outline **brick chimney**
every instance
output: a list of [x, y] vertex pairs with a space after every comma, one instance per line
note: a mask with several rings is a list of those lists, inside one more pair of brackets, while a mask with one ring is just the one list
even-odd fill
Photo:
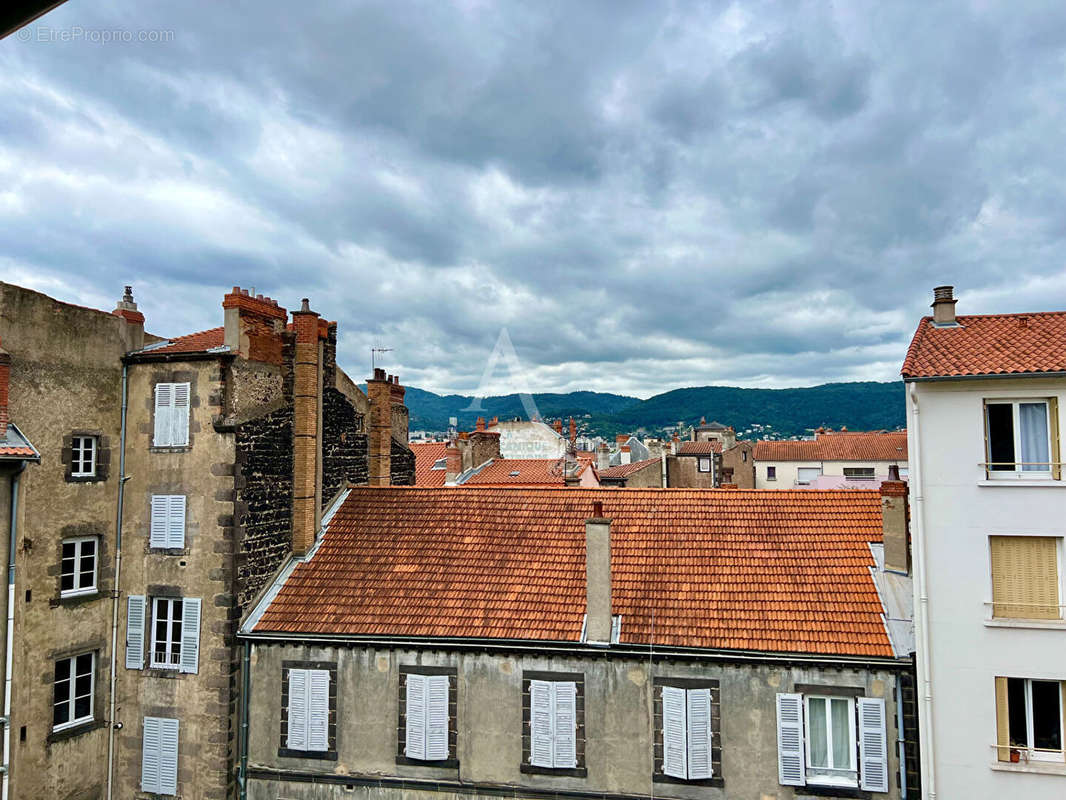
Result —
[[907, 483], [900, 479], [898, 466], [892, 464], [889, 469], [889, 479], [882, 482], [880, 488], [882, 511], [884, 562], [886, 571], [909, 574], [910, 568], [910, 552], [908, 530], [908, 522]]
[[405, 403], [405, 387], [399, 383], [399, 375], [392, 375], [390, 384], [389, 395], [391, 410], [391, 435], [393, 439], [407, 444], [409, 436], [409, 413]]
[[592, 517], [586, 521], [586, 596], [587, 610], [585, 639], [587, 643], [606, 646], [610, 644], [612, 624], [612, 599], [610, 519], [605, 518], [601, 502], [595, 502]]
[[934, 300], [931, 306], [933, 310], [933, 320], [935, 325], [952, 326], [957, 325], [955, 313], [955, 306], [957, 301], [953, 296], [953, 286], [939, 286], [934, 288]]
[[484, 417], [477, 417], [475, 429], [477, 431], [483, 431], [486, 429], [486, 425]]
[[9, 400], [10, 378], [10, 368], [11, 358], [9, 353], [0, 346], [0, 439], [5, 438], [7, 431], [9, 420]]
[[[285, 308], [279, 306], [275, 300], [234, 285], [232, 292], [224, 296], [222, 305], [224, 310], [224, 342], [232, 351], [237, 352], [249, 360], [282, 365], [283, 335], [288, 316]], [[294, 324], [298, 312], [293, 312]], [[317, 331], [317, 320], [313, 329]]]
[[576, 442], [577, 432], [577, 428], [576, 423], [573, 417], [569, 417], [569, 439], [572, 444]]
[[626, 465], [631, 463], [631, 447], [624, 445], [620, 449], [620, 464]]
[[132, 294], [132, 286], [126, 284], [123, 296], [118, 302], [112, 314], [121, 317], [126, 322], [124, 339], [127, 351], [140, 350], [144, 345], [144, 327], [145, 317], [138, 309]]
[[556, 433], [562, 436], [563, 424], [561, 419], [557, 419], [553, 421], [552, 426]]
[[446, 449], [446, 462], [445, 483], [448, 484], [454, 483], [458, 476], [463, 472], [462, 463], [462, 455], [457, 443], [454, 441], [449, 443]]
[[672, 455], [676, 455], [680, 446], [680, 438], [679, 433], [675, 432], [672, 437], [670, 447], [670, 451]]
[[481, 424], [476, 431], [470, 432], [463, 443], [466, 447], [469, 454], [468, 464], [463, 465], [467, 468], [472, 468], [480, 466], [491, 460], [501, 458], [500, 447], [501, 433], [494, 431], [485, 431], [482, 419]]
[[293, 389], [294, 411], [293, 433], [294, 437], [293, 484], [293, 553], [298, 556], [305, 555], [313, 545], [318, 528], [320, 503], [319, 456], [320, 405], [319, 316], [309, 308], [309, 301], [305, 298], [299, 311], [293, 313], [295, 336]]
[[375, 368], [373, 377], [367, 379], [367, 394], [370, 408], [369, 413], [370, 418], [368, 452], [369, 486], [390, 486], [391, 480], [392, 410], [391, 405], [393, 378], [380, 368]]

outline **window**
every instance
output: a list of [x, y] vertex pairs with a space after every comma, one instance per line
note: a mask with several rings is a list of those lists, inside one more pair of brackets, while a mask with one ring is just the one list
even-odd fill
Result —
[[766, 467], [766, 480], [771, 481], [776, 480], [776, 466], [771, 465]]
[[155, 412], [153, 446], [158, 447], [183, 447], [188, 445], [189, 425], [190, 383], [158, 383], [155, 388]]
[[989, 478], [1061, 478], [1061, 469], [1058, 462], [1058, 410], [1056, 400], [985, 401], [986, 473]]
[[847, 480], [874, 480], [875, 476], [875, 469], [872, 467], [845, 467], [842, 472]]
[[[152, 633], [150, 665], [154, 668], [171, 669], [192, 673], [197, 673], [200, 618], [200, 600], [196, 598], [168, 598], [156, 597], [152, 606]], [[127, 651], [127, 666], [130, 659]]]
[[93, 436], [73, 436], [71, 447], [71, 477], [91, 477], [96, 475], [97, 438]]
[[662, 771], [664, 775], [683, 780], [705, 780], [712, 778], [712, 746], [711, 711], [712, 701], [710, 688], [685, 689], [672, 686], [663, 686], [661, 690], [662, 716]]
[[748, 454], [746, 450], [742, 452], [742, 459], [743, 463], [746, 463], [748, 458]]
[[150, 548], [172, 549], [184, 549], [185, 542], [186, 495], [152, 495], [151, 500]]
[[330, 671], [323, 669], [306, 669], [296, 668], [288, 670], [288, 707], [286, 747], [290, 750], [320, 752], [329, 751], [329, 709]]
[[711, 459], [702, 457], [698, 459], [698, 471], [702, 473], [706, 473], [711, 472]]
[[909, 468], [906, 466], [898, 466], [899, 475], [901, 480], [907, 480], [909, 476]]
[[142, 765], [141, 791], [166, 795], [177, 795], [178, 750], [179, 720], [170, 718], [143, 717]]
[[573, 681], [556, 681], [530, 680], [529, 685], [529, 733], [530, 741], [528, 762], [533, 766], [551, 769], [573, 769], [577, 767], [577, 683]]
[[97, 563], [98, 541], [95, 536], [63, 540], [62, 545], [60, 584], [60, 597], [69, 597], [97, 593]]
[[420, 668], [401, 668], [400, 723], [402, 735], [398, 738], [401, 749], [400, 758], [414, 762], [452, 762], [455, 758], [455, 701], [454, 692], [456, 676], [454, 670], [438, 670], [431, 674], [412, 671]]
[[808, 484], [821, 476], [822, 472], [821, 467], [799, 467], [797, 471], [797, 482], [801, 484]]
[[884, 699], [855, 696], [854, 690], [836, 690], [840, 694], [833, 694], [831, 689], [824, 694], [813, 693], [777, 694], [779, 781], [782, 785], [802, 786], [811, 785], [859, 787], [865, 790], [888, 792], [887, 736]]
[[76, 726], [93, 720], [93, 706], [95, 659], [95, 652], [91, 652], [55, 661], [54, 670], [53, 701], [53, 730], [57, 731]]
[[1029, 760], [1063, 762], [1063, 685], [1061, 681], [996, 677], [997, 746], [998, 760], [1013, 761], [1015, 753]]
[[1059, 561], [1059, 539], [1052, 537], [1007, 536], [993, 536], [989, 538], [992, 587], [992, 617], [997, 618], [1042, 619], [1061, 619]]

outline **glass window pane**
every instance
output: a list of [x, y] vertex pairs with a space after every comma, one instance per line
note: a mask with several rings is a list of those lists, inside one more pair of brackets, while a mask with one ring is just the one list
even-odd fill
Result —
[[88, 696], [76, 698], [74, 706], [74, 717], [77, 719], [81, 719], [91, 715], [91, 697]]
[[63, 680], [56, 683], [54, 689], [54, 703], [64, 703], [68, 701], [70, 697], [70, 684], [69, 680]]
[[55, 682], [66, 681], [70, 675], [70, 668], [71, 664], [70, 659], [63, 659], [55, 662]]
[[810, 739], [809, 745], [810, 751], [810, 762], [813, 767], [829, 767], [829, 761], [827, 733], [826, 705], [824, 699], [814, 698], [809, 701], [808, 707]]
[[846, 699], [831, 699], [832, 732], [833, 736], [833, 766], [838, 769], [850, 769], [852, 765], [850, 747], [851, 735], [850, 731], [851, 725], [851, 716], [849, 712], [849, 705]]
[[75, 542], [64, 542], [62, 546], [62, 559], [65, 561], [69, 559], [73, 560], [75, 556], [76, 544]]
[[994, 464], [989, 469], [997, 471], [1013, 471], [1015, 459], [1014, 450], [1013, 406], [1008, 403], [991, 403], [986, 406], [989, 461]]
[[1048, 434], [1047, 405], [1042, 402], [1037, 403], [1019, 403], [1019, 410], [1021, 461], [1026, 463], [1022, 467], [1022, 471], [1048, 471], [1047, 463], [1050, 459]]
[[93, 653], [87, 653], [77, 656], [76, 663], [76, 673], [79, 675], [91, 674], [94, 657]]
[[74, 589], [74, 578], [73, 573], [69, 573], [65, 572], [61, 576], [61, 591], [69, 591]]
[[1043, 681], [1033, 680], [1032, 685], [1033, 725], [1033, 747], [1046, 750], [1062, 750], [1062, 727], [1063, 719], [1060, 702], [1060, 684], [1056, 681]]
[[1018, 747], [1028, 747], [1028, 737], [1026, 715], [1026, 706], [1025, 679], [1009, 678], [1007, 682], [1008, 686], [1008, 705], [1009, 737], [1010, 745]]
[[53, 725], [56, 726], [61, 725], [69, 721], [69, 704], [65, 702], [54, 705], [53, 718]]

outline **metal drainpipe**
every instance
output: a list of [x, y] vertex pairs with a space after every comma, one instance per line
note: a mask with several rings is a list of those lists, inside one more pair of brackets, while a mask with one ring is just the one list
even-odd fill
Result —
[[7, 571], [8, 586], [7, 593], [7, 612], [5, 624], [5, 669], [3, 735], [3, 772], [0, 796], [4, 800], [8, 800], [9, 794], [11, 727], [11, 707], [13, 668], [13, 636], [14, 630], [16, 525], [18, 509], [18, 498], [21, 474], [25, 470], [27, 462], [23, 460], [11, 478], [10, 520], [9, 531], [9, 557]]
[[114, 583], [112, 592], [113, 606], [113, 616], [110, 661], [108, 731], [107, 781], [106, 796], [108, 800], [112, 800], [113, 786], [114, 745], [116, 726], [115, 718], [116, 706], [116, 669], [119, 608], [121, 595], [120, 582], [124, 487], [128, 478], [125, 473], [125, 452], [127, 421], [128, 393], [127, 389], [128, 365], [123, 363], [121, 390], [121, 414], [119, 476], [116, 515], [116, 535]]
[[241, 731], [240, 740], [240, 765], [238, 777], [239, 793], [240, 800], [247, 800], [247, 771], [248, 751], [250, 672], [250, 658], [251, 642], [245, 640], [243, 644], [242, 673]]

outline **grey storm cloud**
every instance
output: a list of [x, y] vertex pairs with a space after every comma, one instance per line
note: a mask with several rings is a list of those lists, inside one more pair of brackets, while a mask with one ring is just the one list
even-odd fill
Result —
[[[412, 386], [473, 393], [502, 328], [509, 332], [529, 385], [540, 392], [591, 389], [647, 395], [686, 384], [807, 385], [828, 380], [893, 379], [934, 284], [955, 283], [962, 313], [1066, 308], [1066, 149], [1062, 148], [1066, 8], [1057, 3], [956, 3], [498, 2], [483, 0], [404, 2], [243, 2], [113, 0], [95, 4], [70, 2], [0, 44], [0, 276], [69, 301], [108, 308], [130, 282], [153, 332], [171, 336], [219, 325], [221, 296], [231, 285], [253, 286], [291, 306], [308, 295], [317, 311], [340, 322], [342, 361], [354, 377], [363, 377], [372, 345], [392, 347], [388, 366]], [[505, 371], [484, 389], [498, 393], [514, 388]]]

